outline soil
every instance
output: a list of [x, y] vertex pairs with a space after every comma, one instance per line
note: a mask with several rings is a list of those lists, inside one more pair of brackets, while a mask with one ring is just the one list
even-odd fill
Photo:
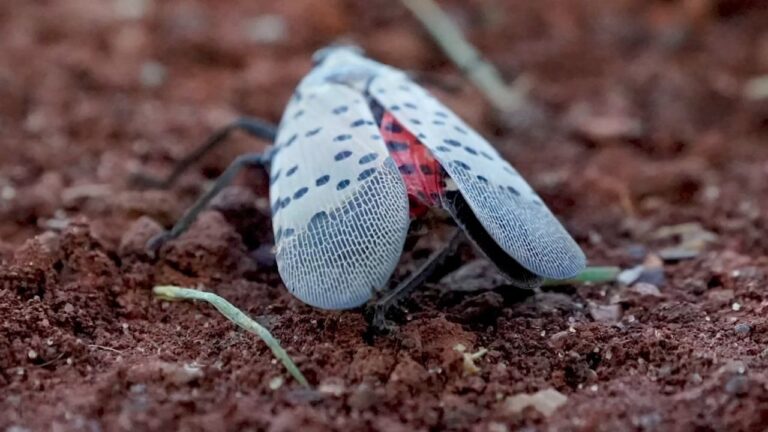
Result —
[[[748, 81], [768, 71], [768, 11], [760, 0], [642, 1], [443, 1], [443, 6], [509, 82], [522, 75], [530, 86], [531, 106], [513, 115], [499, 116], [443, 55], [405, 9], [393, 1], [108, 0], [0, 3], [0, 426], [5, 430], [240, 430], [707, 431], [768, 430], [768, 101], [745, 96]], [[362, 311], [326, 312], [303, 305], [284, 289], [274, 264], [263, 174], [244, 174], [184, 236], [170, 243], [157, 260], [144, 253], [145, 240], [173, 222], [237, 154], [260, 149], [265, 144], [239, 135], [192, 170], [170, 191], [139, 191], [129, 181], [135, 172], [163, 173], [218, 127], [244, 113], [276, 122], [295, 85], [311, 66], [312, 51], [340, 38], [361, 44], [372, 57], [416, 73], [430, 89], [489, 138], [527, 178], [586, 251], [591, 263], [631, 267], [646, 262], [643, 283], [558, 287], [527, 293], [509, 287], [466, 245], [449, 278], [431, 282], [400, 305], [393, 334], [371, 335]], [[158, 302], [150, 293], [155, 283], [203, 286], [222, 295], [271, 328], [314, 386], [308, 391], [291, 380], [260, 341], [238, 329], [204, 304]], [[437, 246], [424, 240], [406, 254], [395, 278], [401, 278]], [[547, 401], [562, 403], [552, 412], [540, 406], [519, 409], [520, 395], [549, 389]], [[472, 368], [464, 364], [459, 344], [469, 353], [487, 349]], [[664, 235], [682, 223], [692, 223], [682, 235]]]

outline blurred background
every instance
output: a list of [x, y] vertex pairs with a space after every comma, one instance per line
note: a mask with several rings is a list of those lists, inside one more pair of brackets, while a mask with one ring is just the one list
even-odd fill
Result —
[[[120, 220], [127, 212], [151, 214], [167, 224], [189, 203], [128, 193], [126, 179], [137, 170], [162, 173], [217, 127], [242, 114], [277, 121], [293, 88], [311, 66], [311, 52], [337, 40], [359, 44], [375, 59], [422, 75], [430, 89], [498, 145], [584, 240], [592, 231], [620, 235], [627, 217], [698, 218], [720, 230], [741, 232], [740, 247], [767, 246], [756, 231], [766, 212], [766, 129], [768, 122], [765, 82], [757, 79], [768, 71], [768, 10], [760, 0], [555, 1], [445, 1], [440, 4], [510, 84], [521, 76], [530, 92], [531, 109], [513, 116], [497, 116], [482, 95], [461, 76], [410, 13], [398, 1], [247, 1], [65, 0], [2, 3], [0, 14], [0, 239], [13, 244], [77, 212]], [[213, 178], [235, 155], [261, 145], [241, 138], [204, 161], [199, 171], [185, 178], [184, 196], [193, 197], [202, 178]]]

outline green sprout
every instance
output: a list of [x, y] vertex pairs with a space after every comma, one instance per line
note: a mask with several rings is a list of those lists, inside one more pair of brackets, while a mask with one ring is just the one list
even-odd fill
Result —
[[158, 298], [166, 300], [199, 300], [207, 302], [214, 306], [221, 314], [238, 326], [262, 339], [295, 380], [305, 387], [309, 387], [309, 383], [285, 350], [281, 347], [279, 341], [273, 337], [269, 331], [226, 300], [216, 294], [199, 290], [172, 286], [157, 286], [153, 288], [153, 292]]
[[617, 277], [621, 271], [620, 267], [608, 266], [595, 266], [586, 268], [581, 272], [572, 278], [564, 280], [555, 280], [551, 279], [545, 280], [544, 285], [547, 286], [574, 285], [586, 284], [603, 283], [616, 281]]

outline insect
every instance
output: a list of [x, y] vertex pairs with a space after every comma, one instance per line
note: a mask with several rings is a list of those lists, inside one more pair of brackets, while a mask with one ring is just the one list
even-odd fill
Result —
[[[586, 265], [583, 252], [521, 175], [480, 135], [403, 72], [367, 58], [353, 47], [328, 47], [314, 54], [315, 66], [296, 88], [277, 129], [259, 120], [243, 119], [215, 134], [197, 153], [181, 163], [168, 179], [172, 181], [189, 163], [238, 128], [275, 143], [266, 152], [239, 157], [219, 178], [212, 189], [195, 204], [171, 231], [153, 240], [153, 248], [185, 231], [196, 215], [242, 166], [252, 164], [264, 166], [270, 174], [270, 199], [278, 270], [288, 290], [305, 303], [324, 309], [344, 309], [360, 306], [385, 287], [402, 253], [410, 223], [433, 207], [446, 211], [465, 234], [517, 287], [536, 287], [544, 278], [563, 279], [576, 275]], [[402, 284], [394, 292], [418, 285], [430, 266], [426, 266]]]

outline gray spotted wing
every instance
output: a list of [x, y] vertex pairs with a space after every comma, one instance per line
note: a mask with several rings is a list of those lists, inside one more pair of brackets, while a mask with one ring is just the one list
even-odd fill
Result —
[[315, 83], [302, 86], [286, 109], [277, 136], [277, 152], [272, 164], [270, 193], [272, 207], [278, 269], [289, 291], [307, 304], [326, 309], [341, 309], [359, 306], [368, 300], [374, 291], [385, 286], [401, 255], [409, 223], [408, 200], [404, 183], [388, 153], [365, 99], [357, 92], [342, 85], [331, 83]]
[[539, 197], [519, 174], [486, 140], [426, 91], [399, 72], [381, 73], [369, 86], [369, 90], [376, 100], [427, 146], [454, 182], [484, 227], [501, 248], [530, 272], [543, 277], [561, 279], [572, 277], [584, 268], [586, 259], [583, 252]]

